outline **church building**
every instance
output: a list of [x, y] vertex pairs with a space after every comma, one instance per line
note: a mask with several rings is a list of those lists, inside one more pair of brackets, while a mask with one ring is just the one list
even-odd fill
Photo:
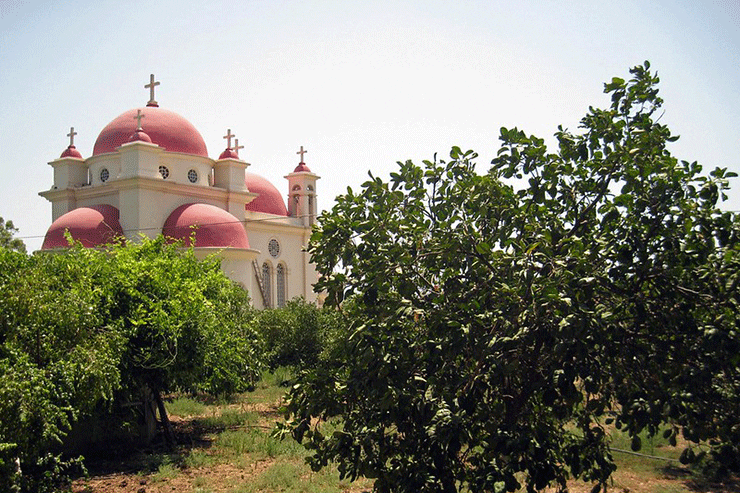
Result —
[[317, 280], [317, 274], [305, 251], [316, 216], [316, 183], [319, 177], [305, 165], [303, 146], [298, 152], [301, 162], [286, 175], [285, 196], [267, 179], [246, 170], [251, 166], [239, 157], [240, 146], [229, 128], [226, 135], [226, 148], [215, 160], [209, 157], [203, 137], [191, 123], [176, 113], [160, 107], [154, 97], [156, 83], [152, 74], [149, 82], [150, 98], [145, 107], [128, 110], [111, 121], [99, 134], [90, 157], [84, 158], [74, 145], [74, 128], [68, 135], [70, 143], [59, 158], [49, 163], [54, 171], [53, 187], [39, 194], [52, 203], [52, 223], [44, 239], [42, 250], [67, 249], [66, 232], [86, 247], [99, 247], [118, 238], [136, 242], [141, 236], [154, 237], [160, 234], [193, 247], [198, 258], [216, 254], [221, 260], [223, 272], [249, 291], [256, 308], [280, 307], [289, 299], [301, 296], [311, 303], [317, 301], [312, 286]]

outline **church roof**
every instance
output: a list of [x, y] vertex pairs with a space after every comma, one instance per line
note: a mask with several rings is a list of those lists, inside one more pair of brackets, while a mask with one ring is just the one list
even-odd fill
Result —
[[171, 213], [164, 225], [162, 232], [164, 236], [173, 240], [183, 240], [184, 245], [191, 246], [191, 239], [194, 234], [195, 247], [250, 248], [247, 234], [241, 222], [234, 216], [227, 211], [213, 205], [200, 203], [191, 203], [179, 206]]
[[80, 242], [84, 247], [94, 247], [113, 242], [118, 238], [123, 237], [123, 231], [119, 221], [119, 211], [115, 206], [104, 204], [85, 207], [80, 207], [64, 214], [54, 221], [48, 230], [41, 249], [65, 248], [70, 245], [65, 237], [65, 232], [69, 231], [73, 239]]
[[247, 211], [259, 212], [283, 216], [287, 216], [288, 212], [281, 194], [274, 185], [262, 176], [253, 173], [245, 172], [245, 181], [248, 191], [260, 194], [252, 202], [247, 203], [245, 207]]
[[153, 143], [171, 152], [177, 152], [208, 157], [205, 141], [199, 132], [188, 120], [174, 112], [154, 106], [148, 106], [144, 108], [138, 108], [127, 111], [120, 115], [108, 124], [100, 133], [94, 145], [93, 155], [97, 155], [112, 152], [118, 147], [128, 142], [137, 131], [137, 114], [140, 110], [142, 116], [141, 127]]

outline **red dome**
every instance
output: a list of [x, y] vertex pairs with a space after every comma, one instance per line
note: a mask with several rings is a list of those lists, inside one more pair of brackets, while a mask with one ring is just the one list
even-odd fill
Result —
[[238, 153], [233, 149], [229, 148], [227, 148], [220, 154], [219, 159], [229, 159], [227, 158], [235, 159], [239, 159]]
[[74, 145], [69, 145], [63, 152], [60, 157], [61, 158], [69, 157], [78, 158], [82, 158], [82, 156], [79, 151], [78, 151]]
[[[208, 157], [206, 145], [201, 135], [195, 127], [183, 117], [173, 112], [156, 107], [139, 108], [144, 116], [141, 125], [143, 130], [153, 143], [171, 152], [178, 152]], [[118, 147], [128, 142], [137, 129], [137, 109], [132, 109], [122, 114], [112, 121], [101, 131], [94, 145], [93, 155], [112, 152]]]
[[312, 172], [304, 162], [302, 162], [294, 169], [294, 173], [303, 172]]
[[173, 240], [183, 240], [184, 245], [191, 246], [191, 236], [195, 234], [195, 247], [228, 247], [250, 249], [246, 232], [241, 222], [233, 215], [226, 211], [213, 205], [198, 203], [192, 203], [180, 206], [173, 211], [165, 222], [163, 229], [163, 235]]
[[249, 191], [255, 193], [260, 194], [251, 202], [245, 205], [246, 211], [260, 212], [283, 216], [287, 216], [288, 214], [285, 204], [279, 191], [267, 180], [261, 176], [247, 172], [245, 175], [245, 183]]
[[113, 242], [118, 238], [123, 237], [123, 231], [119, 221], [119, 210], [111, 205], [104, 204], [77, 208], [63, 215], [53, 222], [48, 231], [43, 242], [42, 249], [65, 248], [70, 246], [64, 234], [68, 230], [75, 241], [79, 241], [84, 247], [94, 247]]
[[137, 129], [129, 138], [129, 142], [134, 142], [139, 141], [141, 142], [152, 143], [151, 139], [143, 130], [139, 130]]

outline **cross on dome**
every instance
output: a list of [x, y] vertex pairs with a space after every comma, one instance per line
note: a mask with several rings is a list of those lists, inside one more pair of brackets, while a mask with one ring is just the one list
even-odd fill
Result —
[[300, 151], [299, 151], [295, 154], [300, 154], [300, 163], [304, 163], [304, 154], [308, 152], [307, 150], [304, 150], [303, 146], [300, 146]]
[[150, 74], [150, 83], [145, 85], [144, 87], [150, 90], [150, 99], [147, 104], [147, 106], [158, 107], [157, 101], [155, 101], [154, 96], [155, 87], [161, 84], [159, 82], [154, 80], [155, 78], [154, 74]]
[[141, 124], [141, 119], [145, 117], [145, 115], [143, 114], [141, 109], [137, 109], [137, 115], [133, 117], [137, 122], [137, 127], [136, 131], [140, 131], [143, 130]]
[[222, 138], [227, 139], [227, 149], [232, 149], [231, 143], [231, 139], [236, 136], [233, 134], [232, 134], [230, 129], [227, 130], [227, 135], [226, 135]]
[[235, 139], [235, 143], [234, 148], [233, 148], [237, 155], [238, 155], [240, 149], [244, 148], [244, 145], [240, 146], [239, 143], [238, 139]]
[[74, 136], [78, 133], [74, 131], [74, 127], [70, 127], [70, 133], [67, 134], [68, 137], [70, 137], [70, 142], [69, 147], [74, 147]]

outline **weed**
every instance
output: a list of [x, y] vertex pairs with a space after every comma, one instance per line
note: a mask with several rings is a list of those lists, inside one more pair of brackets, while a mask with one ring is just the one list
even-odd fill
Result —
[[151, 476], [152, 481], [156, 482], [160, 482], [171, 479], [178, 475], [180, 471], [176, 466], [168, 462], [160, 465], [156, 473]]
[[215, 458], [207, 453], [203, 451], [199, 450], [192, 450], [184, 459], [183, 464], [188, 468], [194, 468], [207, 467], [211, 465], [215, 462]]
[[170, 415], [178, 416], [183, 418], [193, 416], [202, 415], [206, 413], [209, 407], [191, 398], [185, 397], [181, 397], [165, 403], [167, 411]]
[[292, 439], [280, 440], [272, 436], [267, 432], [255, 429], [248, 430], [228, 431], [222, 432], [219, 436], [217, 441], [219, 446], [227, 450], [232, 454], [239, 455], [248, 453], [255, 454], [260, 457], [265, 457], [274, 458], [280, 456], [296, 458], [305, 457], [305, 451], [303, 447]]
[[212, 428], [221, 429], [252, 425], [257, 422], [258, 416], [256, 413], [238, 409], [226, 408], [218, 415], [209, 416], [199, 421], [205, 428]]
[[208, 479], [204, 477], [196, 477], [193, 481], [192, 485], [195, 489], [194, 491], [198, 493], [205, 493], [210, 492], [213, 490], [207, 487], [208, 483]]

